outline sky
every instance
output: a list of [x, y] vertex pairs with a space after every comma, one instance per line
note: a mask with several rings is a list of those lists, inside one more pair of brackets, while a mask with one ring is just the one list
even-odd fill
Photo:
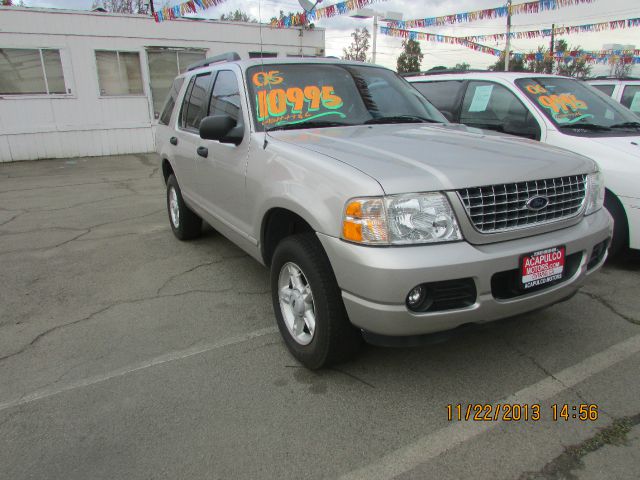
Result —
[[[512, 21], [513, 32], [548, 28], [554, 23], [558, 26], [568, 26], [622, 19], [640, 17], [640, 0], [597, 0], [590, 4], [577, 5], [539, 14], [514, 15]], [[387, 0], [374, 4], [372, 8], [383, 14], [387, 12], [402, 12], [405, 20], [451, 14], [500, 6], [505, 0]], [[490, 55], [473, 51], [460, 46], [420, 41], [424, 57], [421, 69], [426, 70], [437, 65], [451, 67], [460, 62], [467, 62], [474, 68], [485, 68], [494, 63], [496, 58]], [[223, 3], [200, 13], [202, 17], [217, 18], [223, 13], [238, 9], [244, 10], [255, 18], [261, 17], [266, 22], [280, 11], [301, 11], [297, 0], [228, 0]], [[372, 32], [373, 19], [355, 19], [345, 15], [321, 20], [315, 25], [326, 29], [326, 55], [341, 56], [343, 48], [351, 42], [350, 33], [356, 28], [365, 26]], [[566, 40], [570, 46], [580, 46], [586, 50], [599, 50], [606, 43], [634, 44], [640, 49], [640, 27], [622, 30], [586, 33], [560, 37]], [[438, 27], [422, 30], [432, 33], [455, 36], [490, 34], [505, 32], [506, 18], [500, 18], [450, 26]], [[395, 69], [397, 56], [401, 53], [401, 39], [378, 35], [377, 48], [377, 63]], [[23, 0], [29, 6], [78, 9], [90, 9], [94, 0]], [[511, 46], [513, 51], [525, 53], [536, 49], [538, 45], [548, 45], [549, 39], [513, 40]], [[178, 4], [180, 0], [155, 0], [155, 5]], [[602, 74], [609, 70], [604, 66], [595, 66], [594, 73]], [[497, 48], [504, 49], [503, 42], [483, 42]], [[340, 0], [324, 0], [320, 6], [332, 5]], [[525, 0], [513, 0], [518, 3]]]

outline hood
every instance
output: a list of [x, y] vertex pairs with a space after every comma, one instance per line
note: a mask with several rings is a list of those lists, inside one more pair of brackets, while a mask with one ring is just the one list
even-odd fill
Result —
[[582, 156], [537, 142], [480, 130], [460, 125], [393, 124], [389, 125], [370, 125], [272, 132], [268, 135], [276, 139], [328, 156], [352, 166], [377, 180], [387, 194], [441, 190], [452, 190], [467, 187], [541, 179], [591, 172], [596, 168], [594, 162]]
[[592, 137], [588, 138], [589, 141], [597, 145], [615, 150], [622, 153], [640, 158], [640, 136], [625, 136], [623, 137]]

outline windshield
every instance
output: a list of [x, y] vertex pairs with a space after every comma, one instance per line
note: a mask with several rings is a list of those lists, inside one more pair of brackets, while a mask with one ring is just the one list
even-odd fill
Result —
[[258, 131], [278, 127], [305, 128], [344, 125], [361, 125], [367, 123], [412, 123], [427, 122], [448, 123], [444, 116], [409, 84], [392, 71], [376, 67], [347, 65], [303, 64], [269, 64], [249, 68], [246, 73], [255, 124]]
[[517, 87], [533, 101], [537, 108], [557, 126], [564, 129], [583, 128], [601, 132], [627, 130], [637, 130], [638, 117], [588, 84], [573, 79], [558, 77], [540, 77], [536, 78], [525, 78], [516, 80]]

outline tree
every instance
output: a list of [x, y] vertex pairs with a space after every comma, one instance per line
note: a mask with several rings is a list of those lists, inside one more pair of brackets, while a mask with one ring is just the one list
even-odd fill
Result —
[[[284, 19], [293, 16], [291, 15], [296, 15], [296, 13], [290, 12], [286, 14], [285, 14], [283, 10], [279, 10], [279, 16], [277, 17], [273, 17], [269, 20], [272, 25], [284, 20]], [[312, 29], [316, 26], [308, 20], [305, 16], [305, 22], [303, 26], [306, 29]]]
[[14, 0], [2, 0], [1, 5], [4, 6], [11, 6], [22, 7], [26, 7], [23, 0], [18, 0], [17, 2]]
[[539, 46], [536, 53], [536, 58], [535, 58], [527, 63], [526, 68], [528, 70], [537, 73], [547, 73], [549, 74], [553, 72], [554, 62], [549, 50], [544, 48], [543, 46]]
[[103, 7], [107, 12], [119, 13], [148, 14], [148, 8], [144, 0], [94, 0], [92, 9]]
[[631, 73], [633, 66], [633, 57], [630, 55], [612, 55], [609, 62], [611, 67], [610, 71], [610, 75], [618, 79], [623, 79], [628, 77]]
[[436, 71], [447, 70], [447, 68], [446, 66], [438, 65], [433, 67], [428, 70], [429, 72]]
[[575, 57], [565, 56], [564, 59], [559, 62], [557, 68], [557, 74], [567, 76], [583, 79], [589, 76], [592, 68], [587, 61], [586, 56]]
[[348, 60], [352, 60], [364, 62], [368, 61], [367, 55], [369, 48], [370, 33], [366, 27], [362, 28], [363, 29], [358, 28], [350, 34], [353, 40], [349, 48], [343, 48], [343, 59]]
[[588, 64], [586, 56], [580, 56], [576, 57], [569, 54], [569, 52], [576, 52], [581, 50], [581, 46], [570, 47], [565, 40], [559, 40], [555, 45], [555, 53], [552, 57], [550, 50], [543, 46], [539, 46], [536, 52], [532, 54], [533, 59], [526, 61], [524, 67], [526, 71], [530, 71], [536, 73], [556, 73], [560, 75], [582, 78], [589, 76], [592, 67]]
[[470, 64], [466, 62], [461, 62], [463, 63], [457, 63], [454, 68], [454, 70], [459, 71], [468, 71], [470, 68]]
[[559, 60], [556, 69], [556, 74], [584, 79], [590, 75], [592, 67], [587, 62], [586, 56], [575, 57], [568, 55], [568, 51], [580, 51], [582, 47], [578, 46], [570, 48], [565, 40], [559, 40], [556, 44], [556, 52], [562, 53], [563, 58]]
[[421, 62], [424, 56], [421, 51], [420, 43], [412, 39], [409, 39], [402, 42], [403, 51], [399, 56], [397, 60], [397, 73], [411, 73], [420, 72]]
[[[509, 71], [514, 72], [519, 72], [526, 71], [524, 59], [521, 55], [520, 57], [516, 57], [510, 58], [509, 67]], [[493, 65], [489, 67], [489, 70], [494, 71], [504, 71], [505, 65], [505, 55], [503, 51], [498, 61]]]
[[237, 9], [237, 10], [230, 12], [227, 14], [223, 14], [219, 17], [221, 21], [242, 22], [253, 23], [257, 23], [257, 19], [252, 17], [244, 11]]

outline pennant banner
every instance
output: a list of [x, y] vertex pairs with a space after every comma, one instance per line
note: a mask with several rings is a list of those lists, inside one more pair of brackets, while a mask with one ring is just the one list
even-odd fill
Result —
[[[421, 28], [433, 26], [441, 26], [504, 17], [508, 14], [507, 5], [493, 8], [427, 18], [394, 22], [390, 22], [390, 26], [403, 29], [412, 28]], [[546, 11], [555, 10], [573, 5], [586, 4], [592, 3], [597, 0], [539, 0], [535, 1], [511, 5], [511, 15], [540, 13]]]
[[410, 30], [393, 28], [391, 27], [380, 27], [380, 32], [381, 34], [399, 38], [415, 40], [422, 40], [439, 43], [443, 43], [460, 45], [476, 51], [500, 57], [502, 50], [483, 45], [470, 41], [465, 38], [434, 34]]
[[[588, 24], [553, 28], [555, 35], [561, 35], [582, 33], [597, 32], [629, 28], [640, 27], [640, 18], [633, 18], [631, 19], [626, 19]], [[538, 30], [515, 32], [511, 32], [509, 36], [513, 39], [528, 39], [546, 37], [552, 36], [552, 29], [542, 29]], [[506, 33], [499, 33], [497, 34], [492, 34], [465, 36], [464, 38], [474, 42], [483, 41], [497, 41], [506, 39]]]
[[[612, 60], [618, 61], [624, 64], [640, 64], [640, 50], [630, 50], [626, 51], [620, 50], [614, 50], [588, 51], [578, 50], [574, 51], [554, 52], [553, 57], [555, 61], [560, 62], [569, 63], [576, 59], [585, 60], [589, 63], [599, 63], [608, 64]], [[532, 53], [514, 53], [513, 56], [516, 60], [537, 61], [541, 61], [548, 57], [549, 53], [537, 52]]]
[[182, 17], [187, 14], [196, 13], [196, 9], [199, 8], [203, 10], [223, 3], [226, 0], [189, 0], [176, 5], [175, 6], [165, 7], [159, 10], [154, 13], [154, 18], [156, 22], [160, 22], [168, 20], [173, 20]]
[[[403, 39], [422, 40], [433, 42], [459, 45], [479, 52], [499, 57], [503, 54], [503, 50], [497, 49], [468, 40], [466, 37], [455, 37], [428, 33], [410, 30], [387, 27], [380, 27], [381, 34]], [[640, 50], [618, 51], [607, 50], [597, 51], [593, 51], [575, 50], [577, 51], [554, 52], [554, 56], [555, 60], [568, 63], [577, 58], [584, 59], [590, 63], [608, 63], [613, 58], [618, 58], [624, 63], [629, 63], [636, 64], [640, 63]], [[513, 53], [514, 59], [523, 59], [529, 61], [538, 60], [540, 61], [544, 59], [544, 54], [540, 52], [533, 53]]]
[[369, 5], [382, 2], [388, 0], [346, 0], [330, 6], [315, 9], [310, 12], [306, 12], [290, 14], [281, 19], [272, 20], [271, 26], [277, 28], [285, 28], [297, 26], [303, 26], [310, 22], [345, 14], [361, 9]]

